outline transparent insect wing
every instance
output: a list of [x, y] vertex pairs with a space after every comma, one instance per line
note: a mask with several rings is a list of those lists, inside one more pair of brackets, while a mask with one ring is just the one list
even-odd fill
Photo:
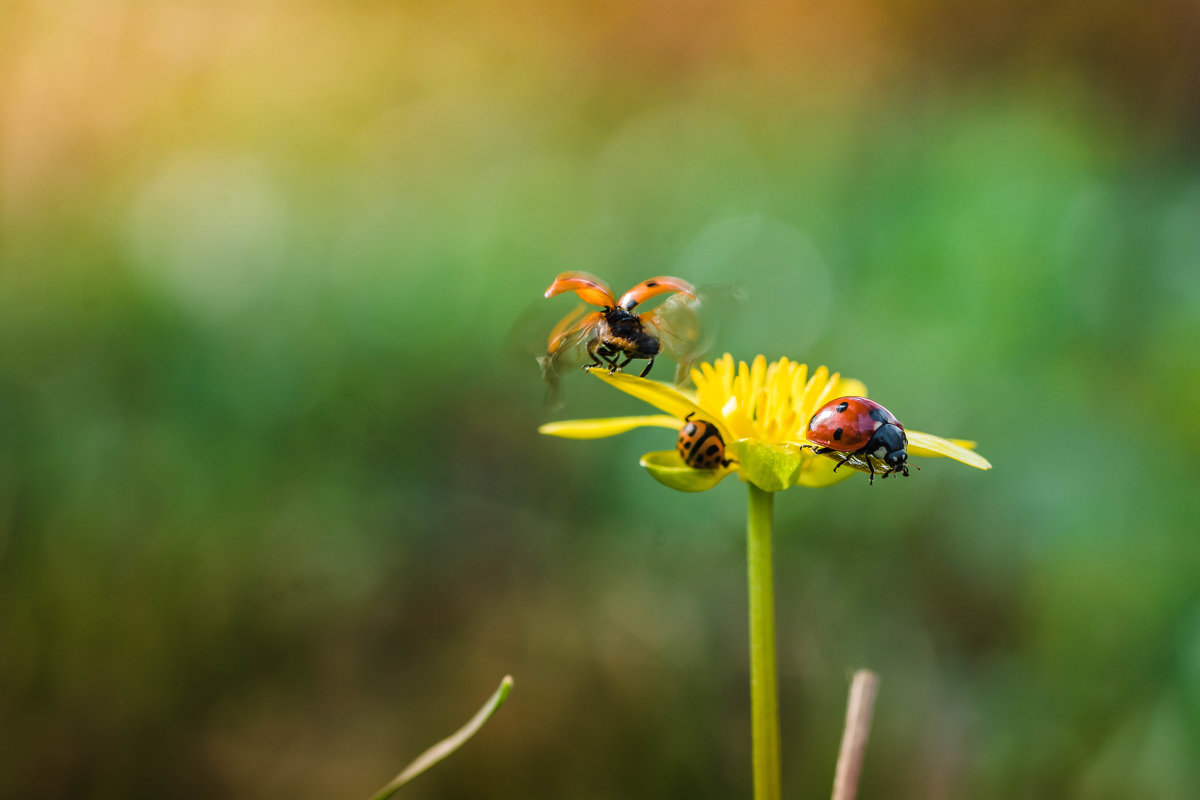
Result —
[[537, 358], [543, 379], [547, 386], [546, 403], [548, 407], [555, 408], [561, 406], [560, 395], [561, 376], [578, 368], [584, 361], [585, 344], [595, 333], [596, 326], [603, 318], [603, 313], [598, 311], [581, 314], [586, 307], [582, 305], [562, 320], [551, 335], [545, 353]]
[[708, 341], [701, 316], [702, 305], [698, 299], [684, 294], [674, 294], [654, 310], [641, 315], [642, 323], [652, 335], [659, 339], [666, 354], [677, 362], [675, 383], [682, 383], [690, 373], [691, 369], [706, 352]]
[[824, 456], [838, 462], [845, 461], [838, 468], [839, 472], [849, 468], [868, 474], [873, 473], [876, 478], [883, 478], [898, 470], [895, 470], [883, 460], [864, 453], [849, 453], [833, 452]]
[[564, 318], [552, 333], [548, 341], [546, 359], [560, 369], [581, 365], [583, 346], [595, 333], [596, 326], [603, 320], [603, 312], [595, 311], [578, 316], [574, 313]]
[[557, 303], [550, 303], [542, 298], [538, 298], [518, 314], [511, 324], [504, 341], [504, 350], [510, 355], [523, 361], [529, 357], [540, 359], [548, 353], [550, 342], [558, 335], [563, 333], [571, 322], [579, 321], [590, 309], [585, 304], [576, 302], [568, 315], [563, 314], [570, 306]]
[[551, 331], [547, 339], [546, 349], [549, 354], [563, 348], [564, 343], [579, 335], [584, 328], [595, 325], [602, 314], [598, 312], [587, 312], [587, 307], [580, 304], [558, 322]]
[[871, 470], [871, 464], [874, 464], [876, 474], [888, 471], [889, 469], [883, 461], [866, 454], [846, 454], [845, 453], [837, 455], [837, 460], [845, 460], [845, 464], [840, 469], [850, 468], [869, 473]]

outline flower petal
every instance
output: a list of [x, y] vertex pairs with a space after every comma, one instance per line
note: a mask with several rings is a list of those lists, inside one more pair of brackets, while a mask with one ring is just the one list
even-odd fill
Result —
[[687, 466], [682, 460], [677, 450], [649, 452], [641, 457], [640, 464], [659, 482], [669, 487], [680, 491], [691, 492], [705, 491], [712, 488], [737, 468], [731, 467], [712, 469], [697, 469]]
[[976, 443], [963, 440], [950, 440], [917, 431], [907, 430], [908, 448], [908, 454], [927, 457], [944, 456], [983, 470], [991, 469], [991, 464], [985, 458], [972, 451]]
[[855, 396], [868, 397], [868, 392], [866, 386], [862, 381], [851, 378], [842, 378], [840, 383], [836, 389], [836, 396]]
[[678, 431], [682, 425], [679, 419], [663, 415], [638, 416], [556, 421], [544, 424], [538, 427], [539, 433], [570, 439], [593, 439], [614, 436], [636, 428], [645, 426], [668, 428]]
[[590, 373], [613, 386], [675, 417], [676, 421], [676, 428], [682, 427], [683, 421], [689, 413], [693, 413], [716, 424], [722, 435], [728, 441], [733, 438], [722, 420], [707, 412], [689, 397], [673, 387], [659, 382], [618, 372], [611, 374], [602, 369], [591, 369]]
[[811, 455], [806, 457], [800, 474], [797, 480], [797, 485], [812, 488], [823, 488], [831, 486], [844, 480], [855, 474], [854, 470], [844, 468], [834, 472], [839, 465], [837, 460], [824, 456]]

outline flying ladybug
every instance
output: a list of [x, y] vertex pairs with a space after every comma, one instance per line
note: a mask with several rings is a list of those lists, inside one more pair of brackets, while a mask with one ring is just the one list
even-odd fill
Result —
[[814, 453], [838, 459], [835, 471], [844, 464], [870, 473], [872, 484], [877, 470], [886, 478], [890, 473], [899, 472], [908, 478], [909, 472], [906, 432], [898, 419], [885, 406], [864, 397], [840, 397], [828, 402], [815, 413], [808, 424], [806, 436]]
[[[683, 279], [669, 276], [654, 277], [637, 284], [618, 299], [601, 279], [583, 271], [568, 271], [559, 274], [545, 292], [546, 299], [572, 290], [584, 301], [603, 310], [586, 312], [585, 307], [579, 307], [562, 319], [550, 332], [545, 355], [539, 358], [546, 380], [554, 386], [562, 362], [583, 349], [590, 360], [582, 369], [605, 368], [611, 373], [624, 370], [635, 359], [648, 360], [639, 376], [644, 377], [650, 372], [656, 358], [665, 351], [680, 360], [682, 367], [694, 353], [700, 339], [696, 310], [699, 303], [696, 287]], [[667, 292], [675, 295], [654, 309], [640, 314], [634, 311], [643, 301]]]

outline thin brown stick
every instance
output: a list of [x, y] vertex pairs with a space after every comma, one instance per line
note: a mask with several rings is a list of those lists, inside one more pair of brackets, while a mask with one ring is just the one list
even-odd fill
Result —
[[867, 742], [872, 722], [873, 711], [879, 678], [873, 672], [863, 669], [854, 674], [847, 707], [845, 727], [835, 774], [832, 800], [855, 800]]
[[432, 746], [413, 761], [396, 777], [373, 796], [371, 800], [386, 800], [391, 797], [405, 784], [457, 750], [481, 728], [507, 699], [513, 684], [512, 676], [505, 676], [497, 690], [471, 720], [452, 735]]

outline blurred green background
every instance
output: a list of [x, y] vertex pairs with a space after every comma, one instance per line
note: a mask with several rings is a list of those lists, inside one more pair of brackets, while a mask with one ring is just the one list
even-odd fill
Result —
[[[518, 317], [565, 301], [540, 298], [559, 270], [589, 269], [621, 290], [655, 273], [742, 286], [747, 300], [718, 343], [739, 358], [786, 356], [858, 377], [911, 428], [978, 440], [994, 471], [929, 460], [909, 480], [785, 492], [775, 504], [785, 794], [796, 798], [828, 795], [851, 669], [868, 665], [883, 677], [861, 798], [1191, 798], [1200, 796], [1200, 504], [1193, 470], [1200, 441], [1200, 19], [1194, 4], [881, 2], [656, 3], [110, 2], [0, 5], [0, 798], [363, 798], [472, 713], [507, 672], [517, 680], [510, 702], [465, 749], [405, 790], [409, 798], [721, 798], [750, 796], [743, 488], [735, 479], [694, 497], [661, 488], [636, 466], [640, 453], [672, 446], [671, 432], [646, 429], [595, 443], [551, 440], [534, 432], [548, 418], [536, 365], [511, 332]], [[646, 407], [578, 374], [555, 418], [646, 412]]]

